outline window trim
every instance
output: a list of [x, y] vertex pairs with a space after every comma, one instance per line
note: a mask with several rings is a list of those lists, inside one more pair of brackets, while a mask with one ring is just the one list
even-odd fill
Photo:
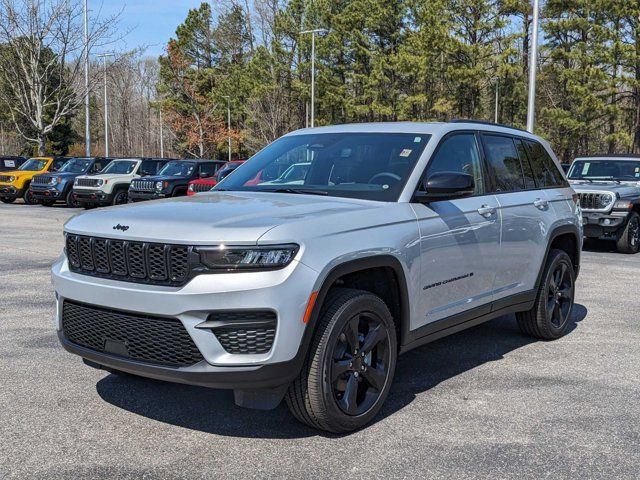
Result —
[[[418, 183], [415, 188], [411, 199], [415, 198], [415, 194], [421, 191], [421, 186], [429, 171], [433, 160], [439, 152], [445, 142], [454, 136], [465, 135], [473, 135], [479, 155], [479, 160], [484, 186], [483, 192], [463, 197], [464, 199], [492, 195], [488, 190], [493, 189], [493, 183], [488, 174], [486, 160], [483, 149], [480, 144], [479, 134], [479, 130], [454, 130], [443, 135], [430, 155], [426, 165], [423, 170], [419, 178]], [[415, 203], [412, 199], [411, 203]], [[438, 200], [441, 201], [448, 201], [446, 200]]]

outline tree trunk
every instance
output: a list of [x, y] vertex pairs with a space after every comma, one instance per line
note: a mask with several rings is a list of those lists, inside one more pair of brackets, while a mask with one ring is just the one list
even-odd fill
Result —
[[45, 151], [45, 135], [41, 133], [39, 133], [37, 138], [38, 140], [38, 155], [40, 156], [44, 156], [46, 152]]

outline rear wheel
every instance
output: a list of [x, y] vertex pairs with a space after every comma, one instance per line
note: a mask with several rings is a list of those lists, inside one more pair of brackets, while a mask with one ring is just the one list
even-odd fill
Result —
[[566, 331], [570, 319], [574, 301], [575, 281], [575, 271], [570, 257], [565, 251], [553, 249], [549, 254], [534, 306], [530, 311], [517, 313], [516, 316], [519, 327], [526, 334], [540, 339], [551, 340], [561, 337]]
[[16, 198], [14, 197], [0, 197], [0, 201], [3, 203], [8, 204], [15, 202]]
[[640, 247], [640, 216], [637, 212], [632, 212], [629, 217], [625, 226], [619, 235], [617, 242], [617, 248], [620, 253], [634, 254], [638, 252]]
[[382, 406], [389, 392], [396, 366], [397, 346], [395, 324], [387, 306], [380, 298], [366, 291], [339, 288], [332, 290], [326, 300], [310, 350], [309, 356], [300, 374], [289, 388], [285, 398], [290, 410], [297, 419], [315, 428], [337, 433], [352, 431], [365, 425], [373, 419]]

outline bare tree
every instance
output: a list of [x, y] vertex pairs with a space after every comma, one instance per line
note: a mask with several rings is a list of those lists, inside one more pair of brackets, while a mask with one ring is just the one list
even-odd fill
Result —
[[[3, 85], [0, 89], [0, 99], [5, 105], [15, 128], [26, 140], [37, 144], [39, 155], [44, 155], [47, 135], [59, 124], [74, 112], [82, 101], [85, 91], [80, 80], [83, 73], [81, 57], [84, 51], [83, 26], [83, 12], [81, 2], [66, 0], [0, 0], [0, 80]], [[105, 47], [119, 17], [115, 16], [93, 22], [89, 38], [88, 49]], [[95, 84], [97, 76], [91, 79], [89, 89]]]

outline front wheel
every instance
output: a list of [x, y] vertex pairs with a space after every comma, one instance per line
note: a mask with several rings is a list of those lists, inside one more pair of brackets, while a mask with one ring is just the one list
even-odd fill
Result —
[[337, 433], [349, 432], [365, 425], [373, 419], [382, 406], [389, 392], [395, 370], [397, 354], [396, 331], [394, 321], [386, 304], [377, 296], [362, 290], [339, 288], [330, 292], [321, 312], [318, 328], [313, 339], [308, 358], [299, 375], [289, 388], [285, 398], [290, 410], [298, 420], [315, 428]]
[[0, 197], [0, 201], [3, 203], [8, 204], [15, 202], [16, 198], [14, 197]]
[[30, 190], [26, 190], [23, 197], [24, 203], [28, 205], [34, 205], [38, 204], [38, 202], [31, 191]]
[[115, 192], [112, 203], [112, 205], [120, 205], [128, 203], [128, 194], [126, 190], [120, 190], [116, 192]]
[[66, 195], [65, 199], [65, 203], [67, 207], [73, 208], [77, 208], [80, 206], [79, 203], [75, 197], [73, 193], [73, 192], [72, 188]]
[[637, 212], [632, 212], [629, 217], [625, 226], [622, 230], [617, 241], [617, 250], [621, 253], [634, 254], [638, 252], [640, 247], [640, 216]]
[[565, 333], [569, 323], [574, 302], [575, 282], [575, 272], [571, 258], [565, 251], [553, 249], [549, 253], [545, 268], [539, 288], [534, 306], [530, 311], [517, 313], [516, 316], [518, 324], [522, 332], [528, 335], [545, 340], [551, 340], [559, 338]]

